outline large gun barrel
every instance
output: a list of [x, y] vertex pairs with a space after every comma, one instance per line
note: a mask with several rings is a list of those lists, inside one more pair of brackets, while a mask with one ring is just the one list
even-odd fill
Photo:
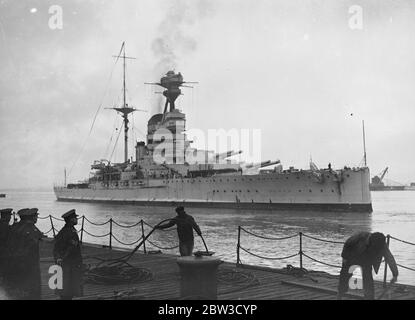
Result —
[[279, 164], [280, 162], [280, 160], [276, 160], [274, 161], [269, 161], [269, 163], [263, 164], [261, 164], [260, 168], [267, 167], [272, 165]]
[[251, 163], [244, 166], [246, 170], [247, 169], [252, 169], [261, 168], [273, 165], [280, 163], [280, 160], [270, 161], [272, 160], [269, 160], [258, 163]]
[[243, 153], [242, 152], [241, 150], [237, 151], [235, 151], [231, 150], [231, 151], [224, 152], [222, 153], [218, 153], [214, 155], [214, 159], [217, 161], [228, 158], [229, 157], [239, 154]]

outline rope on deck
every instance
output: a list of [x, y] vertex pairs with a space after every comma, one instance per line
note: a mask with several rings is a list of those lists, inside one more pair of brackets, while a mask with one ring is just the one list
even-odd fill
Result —
[[153, 279], [153, 274], [149, 269], [145, 268], [136, 267], [131, 265], [127, 263], [121, 263], [116, 265], [108, 265], [110, 264], [102, 265], [98, 264], [98, 266], [91, 268], [84, 273], [84, 278], [85, 282], [93, 284], [102, 285], [128, 284], [149, 281]]
[[225, 285], [229, 285], [235, 287], [236, 285], [236, 288], [224, 291], [220, 290], [219, 293], [221, 295], [227, 294], [242, 290], [260, 284], [260, 282], [254, 273], [250, 272], [233, 269], [219, 269], [217, 273], [217, 277], [218, 283]]

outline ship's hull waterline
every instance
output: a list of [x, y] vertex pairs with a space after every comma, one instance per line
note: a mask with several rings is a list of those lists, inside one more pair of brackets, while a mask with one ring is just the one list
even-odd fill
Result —
[[372, 212], [371, 198], [369, 188], [369, 168], [365, 168], [342, 170], [340, 182], [335, 173], [325, 172], [323, 181], [317, 181], [310, 171], [301, 171], [271, 174], [214, 176], [205, 178], [152, 179], [141, 181], [129, 181], [128, 186], [105, 187], [100, 184], [93, 184], [86, 188], [77, 188], [55, 187], [54, 190], [58, 201], [93, 202], [98, 202], [120, 204], [131, 204], [143, 206], [170, 206], [180, 204], [190, 207], [203, 207], [249, 209], [274, 210], [272, 209], [289, 210], [363, 212]]

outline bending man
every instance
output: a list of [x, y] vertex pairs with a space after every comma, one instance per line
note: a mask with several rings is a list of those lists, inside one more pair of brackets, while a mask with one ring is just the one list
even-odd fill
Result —
[[391, 283], [397, 282], [398, 272], [396, 262], [387, 245], [385, 236], [381, 233], [377, 232], [373, 233], [365, 232], [359, 232], [350, 237], [345, 244], [341, 255], [343, 259], [342, 267], [340, 275], [338, 290], [338, 297], [340, 300], [342, 296], [349, 288], [349, 281], [352, 275], [351, 266], [358, 266], [361, 268], [363, 280], [364, 299], [374, 299], [374, 284], [372, 274], [372, 266], [377, 275], [383, 257], [391, 269], [393, 277]]

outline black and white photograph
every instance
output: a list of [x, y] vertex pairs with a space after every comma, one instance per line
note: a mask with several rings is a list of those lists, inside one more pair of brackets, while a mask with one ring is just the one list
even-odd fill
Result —
[[264, 302], [287, 300], [415, 300], [415, 2], [411, 0], [59, 0], [0, 0], [0, 300], [134, 300], [149, 311], [149, 319], [231, 317], [243, 319], [254, 318], [265, 310]]

